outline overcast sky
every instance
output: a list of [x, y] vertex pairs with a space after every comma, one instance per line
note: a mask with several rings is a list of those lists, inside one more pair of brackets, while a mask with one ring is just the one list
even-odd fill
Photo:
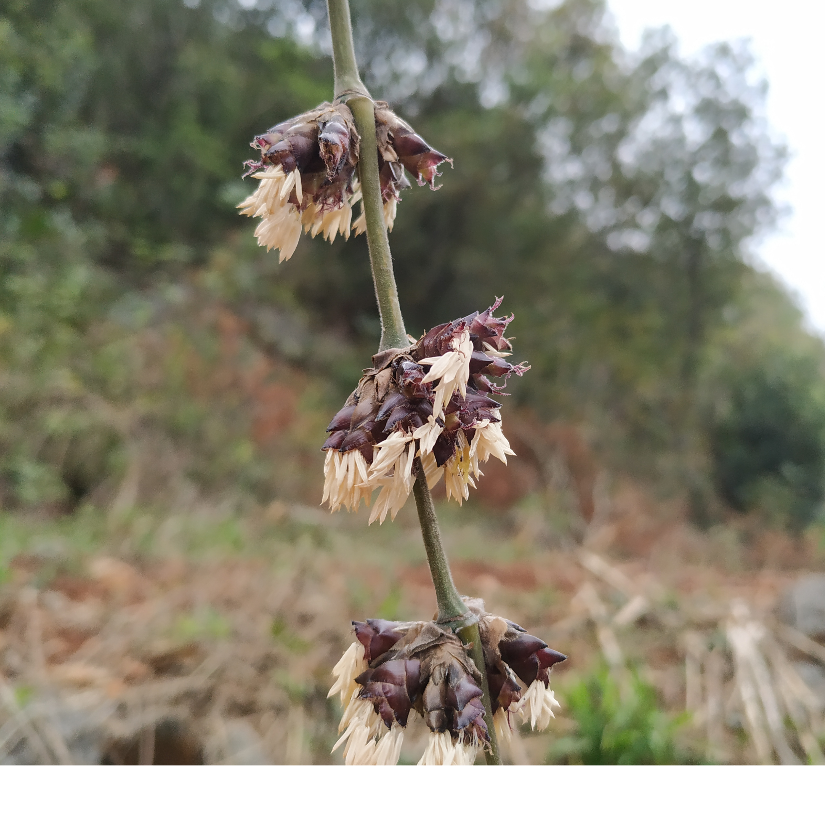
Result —
[[783, 220], [778, 231], [761, 242], [756, 249], [763, 262], [795, 292], [813, 327], [825, 334], [825, 270], [822, 247], [824, 234], [822, 197], [825, 190], [825, 162], [823, 158], [825, 107], [822, 34], [825, 21], [824, 0], [783, 0], [779, 3], [762, 0], [608, 0], [624, 44], [635, 50], [645, 28], [670, 25], [679, 39], [683, 54], [691, 54], [713, 41], [747, 38], [769, 84], [767, 116], [775, 132], [786, 140], [791, 152], [784, 185], [776, 189], [780, 200], [788, 205], [792, 212]]

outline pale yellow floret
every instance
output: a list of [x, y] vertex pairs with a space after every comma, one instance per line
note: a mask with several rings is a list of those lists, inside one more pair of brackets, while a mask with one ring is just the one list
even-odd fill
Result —
[[499, 742], [505, 741], [509, 743], [512, 741], [512, 729], [510, 719], [510, 713], [502, 708], [499, 708], [493, 716], [494, 725]]
[[459, 430], [457, 434], [455, 451], [444, 465], [445, 482], [447, 499], [453, 498], [460, 504], [469, 497], [469, 487], [476, 487], [473, 475], [477, 478], [483, 474], [478, 467], [478, 460], [471, 452], [469, 445], [463, 431]]
[[352, 218], [352, 206], [361, 195], [359, 194], [350, 196], [344, 200], [339, 208], [320, 211], [314, 203], [309, 204], [300, 216], [304, 231], [314, 237], [322, 232], [324, 239], [332, 243], [339, 234], [346, 239], [350, 238]]
[[383, 735], [379, 739], [374, 752], [374, 765], [397, 765], [404, 737], [404, 730], [399, 724], [394, 722], [388, 732], [385, 728]]
[[279, 249], [279, 262], [283, 262], [291, 258], [300, 239], [301, 229], [300, 217], [294, 208], [288, 207], [277, 212], [269, 214], [262, 219], [255, 231], [254, 235], [258, 240], [259, 245], [266, 247], [268, 251], [274, 248]]
[[441, 415], [445, 406], [449, 404], [454, 392], [458, 391], [462, 398], [466, 398], [466, 391], [470, 373], [470, 361], [473, 350], [469, 332], [465, 330], [450, 341], [451, 350], [439, 356], [422, 359], [419, 363], [423, 365], [430, 365], [431, 369], [421, 382], [424, 383], [439, 380], [439, 384], [436, 388], [433, 409], [433, 414], [436, 419]]
[[501, 421], [480, 420], [473, 424], [473, 433], [472, 443], [468, 442], [463, 430], [458, 430], [454, 452], [444, 465], [445, 482], [447, 498], [456, 500], [460, 504], [469, 497], [469, 489], [476, 486], [475, 481], [483, 475], [479, 466], [480, 462], [485, 462], [492, 456], [507, 464], [507, 455], [515, 455], [501, 429]]
[[380, 732], [381, 721], [375, 712], [371, 702], [354, 695], [347, 707], [339, 725], [339, 732], [343, 732], [331, 750], [332, 754], [344, 743], [344, 757], [347, 764], [367, 764], [375, 747], [374, 737]]
[[[392, 198], [383, 204], [383, 218], [388, 231], [392, 231], [397, 211], [397, 205], [398, 201], [394, 198]], [[366, 232], [366, 218], [362, 207], [361, 213], [358, 217], [352, 224], [352, 229], [356, 236]]]
[[328, 694], [329, 698], [340, 692], [342, 706], [348, 706], [360, 686], [354, 681], [355, 677], [365, 670], [366, 666], [364, 646], [356, 640], [350, 646], [332, 670], [332, 674], [336, 677], [336, 681], [331, 688]]
[[277, 248], [280, 252], [280, 261], [288, 260], [292, 256], [300, 238], [301, 226], [301, 217], [296, 207], [288, 202], [289, 195], [295, 188], [297, 196], [302, 197], [302, 189], [298, 170], [285, 174], [281, 166], [277, 166], [269, 170], [255, 173], [253, 177], [259, 180], [258, 188], [238, 206], [242, 214], [262, 219], [254, 234], [260, 244], [268, 249]]
[[453, 743], [452, 737], [449, 732], [430, 732], [427, 745], [423, 755], [417, 764], [423, 766], [440, 765], [452, 765], [454, 756], [455, 747]]
[[493, 346], [486, 342], [484, 342], [483, 347], [485, 351], [489, 355], [504, 358], [510, 357], [513, 353], [509, 350], [505, 351], [501, 351], [494, 348]]
[[424, 470], [428, 486], [431, 490], [437, 484], [444, 472], [444, 467], [439, 467], [433, 454], [427, 453], [421, 456], [422, 466]]
[[529, 721], [533, 730], [544, 730], [554, 716], [553, 709], [560, 706], [554, 695], [553, 691], [537, 678], [527, 689], [515, 709], [521, 721], [525, 722]]

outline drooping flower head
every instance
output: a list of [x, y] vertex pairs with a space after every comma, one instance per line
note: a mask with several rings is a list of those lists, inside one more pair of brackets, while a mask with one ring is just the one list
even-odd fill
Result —
[[260, 180], [259, 188], [238, 206], [242, 214], [262, 218], [255, 234], [262, 246], [279, 249], [282, 262], [292, 256], [302, 230], [316, 236], [320, 231], [331, 243], [339, 233], [346, 237], [350, 234], [352, 206], [360, 196], [360, 186], [355, 175], [359, 154], [360, 141], [348, 106], [323, 103], [315, 109], [279, 124], [253, 140], [251, 145], [261, 152], [261, 161], [246, 161], [248, 175]]
[[[384, 219], [388, 229], [392, 230], [401, 191], [411, 185], [404, 171], [409, 172], [420, 185], [428, 183], [433, 190], [438, 189], [433, 180], [438, 176], [437, 167], [444, 162], [452, 163], [451, 159], [429, 146], [411, 126], [390, 110], [386, 101], [376, 101], [375, 108], [376, 134], [378, 146], [379, 177], [384, 208]], [[367, 230], [364, 212], [353, 223], [353, 229], [357, 235]]]
[[[342, 734], [332, 751], [343, 745], [346, 764], [396, 764], [408, 726], [422, 719], [429, 732], [428, 743], [419, 765], [472, 765], [479, 750], [489, 746], [489, 731], [482, 700], [481, 676], [456, 632], [433, 622], [394, 622], [374, 619], [353, 623], [356, 639], [333, 670], [337, 679], [328, 696], [340, 694], [345, 710], [339, 729]], [[486, 613], [480, 600], [465, 600], [478, 618], [496, 728], [504, 737], [510, 733], [512, 715], [521, 713], [524, 706], [534, 728], [545, 729], [556, 703], [547, 685], [550, 667], [566, 658], [506, 619]], [[528, 686], [523, 696], [519, 678]]]
[[[544, 730], [554, 716], [553, 709], [560, 706], [548, 684], [552, 666], [565, 660], [566, 656], [552, 649], [542, 640], [529, 634], [521, 627], [512, 621], [487, 613], [480, 600], [468, 600], [468, 607], [479, 616], [479, 628], [485, 653], [485, 663], [496, 730], [502, 738], [509, 738], [513, 715], [523, 722], [529, 721], [533, 729]], [[523, 691], [518, 680], [527, 687]]]
[[[372, 369], [365, 370], [363, 378], [327, 428], [324, 497], [334, 511], [342, 506], [356, 511], [362, 500], [370, 501], [373, 492], [379, 490], [369, 521], [383, 521], [389, 513], [393, 519], [408, 497], [414, 482], [414, 461], [419, 458], [431, 488], [444, 475], [448, 497], [463, 503], [481, 472], [479, 465], [494, 456], [504, 463], [513, 452], [501, 428], [500, 404], [491, 395], [501, 395], [509, 375], [522, 375], [530, 366], [509, 364], [510, 346], [503, 333], [513, 317], [497, 318], [492, 314], [502, 302], [499, 298], [488, 310], [435, 327], [408, 348], [387, 350], [374, 356]], [[505, 384], [496, 384], [495, 378], [504, 378]]]
[[[255, 137], [251, 145], [261, 153], [260, 160], [248, 160], [245, 174], [259, 180], [259, 188], [238, 206], [242, 214], [261, 219], [255, 233], [260, 245], [280, 250], [280, 261], [288, 260], [292, 256], [303, 231], [314, 236], [320, 233], [332, 243], [339, 234], [348, 239], [354, 227], [356, 234], [366, 229], [363, 214], [353, 224], [352, 207], [362, 198], [357, 168], [361, 143], [350, 110], [345, 104], [323, 103], [314, 109], [278, 124], [265, 133]], [[408, 125], [389, 110], [385, 102], [376, 103], [376, 126], [379, 149], [379, 164], [385, 223], [392, 229], [400, 190], [411, 185], [403, 172], [406, 168], [421, 183], [428, 182], [432, 185], [438, 165], [448, 159], [428, 146]]]

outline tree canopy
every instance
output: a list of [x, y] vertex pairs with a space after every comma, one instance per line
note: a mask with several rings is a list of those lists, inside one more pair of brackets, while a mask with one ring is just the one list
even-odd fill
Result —
[[[710, 485], [729, 506], [746, 509], [765, 499], [765, 484], [781, 484], [793, 502], [781, 508], [795, 525], [813, 519], [822, 497], [825, 456], [822, 342], [806, 333], [789, 297], [749, 264], [745, 249], [778, 215], [772, 192], [786, 155], [763, 119], [764, 86], [744, 44], [720, 44], [686, 59], [668, 30], [650, 34], [637, 55], [624, 51], [599, 0], [568, 0], [548, 7], [523, 0], [416, 0], [403, 4], [352, 0], [356, 46], [366, 82], [376, 98], [386, 98], [427, 140], [454, 160], [438, 192], [406, 190], [391, 239], [403, 308], [411, 333], [483, 307], [503, 292], [521, 355], [534, 365], [529, 379], [512, 391], [542, 418], [579, 422], [607, 461], [680, 484]], [[149, 420], [176, 439], [181, 405], [156, 401], [176, 383], [174, 364], [153, 379], [137, 339], [152, 331], [176, 329], [203, 354], [211, 345], [197, 314], [204, 305], [219, 304], [243, 319], [252, 343], [289, 349], [284, 330], [298, 320], [318, 340], [333, 333], [363, 356], [376, 344], [377, 321], [363, 238], [340, 244], [304, 243], [283, 266], [254, 246], [251, 225], [233, 209], [252, 186], [239, 178], [252, 136], [332, 95], [332, 74], [324, 3], [151, 0], [137, 5], [115, 0], [79, 0], [71, 4], [9, 0], [0, 16], [0, 444], [4, 499], [12, 504], [79, 493], [124, 470], [120, 456]], [[331, 378], [336, 389], [357, 373], [357, 358], [327, 352], [307, 367]], [[118, 405], [149, 411], [136, 431], [116, 423]], [[749, 445], [755, 437], [771, 455], [757, 456]], [[215, 430], [213, 458], [223, 439]]]

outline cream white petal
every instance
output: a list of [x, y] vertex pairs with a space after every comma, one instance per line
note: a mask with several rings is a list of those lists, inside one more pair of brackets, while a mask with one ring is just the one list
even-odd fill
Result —
[[362, 500], [369, 501], [374, 486], [367, 481], [368, 472], [365, 459], [359, 450], [351, 450], [344, 453], [330, 448], [327, 452], [324, 467], [325, 480], [322, 504], [328, 501], [331, 511], [335, 512], [343, 506], [348, 510], [356, 512], [359, 508]]
[[521, 720], [525, 722], [529, 721], [533, 730], [544, 730], [554, 716], [553, 709], [560, 707], [552, 690], [537, 679], [527, 689], [515, 709]]
[[493, 716], [494, 724], [499, 742], [506, 741], [509, 743], [512, 739], [512, 729], [510, 719], [510, 712], [500, 707]]
[[412, 440], [412, 436], [396, 430], [384, 441], [379, 444], [375, 450], [369, 477], [371, 481], [378, 480], [388, 476], [389, 472], [394, 468], [397, 460], [404, 452], [407, 446]]
[[416, 429], [412, 434], [414, 438], [419, 440], [419, 447], [422, 457], [427, 454], [432, 452], [435, 443], [443, 431], [443, 426], [436, 421], [432, 414], [428, 419], [427, 423]]
[[295, 184], [295, 180], [298, 174], [299, 174], [297, 169], [287, 175], [281, 188], [279, 196], [279, 200], [283, 203], [287, 200]]
[[404, 737], [404, 730], [398, 723], [393, 723], [392, 727], [379, 739], [373, 755], [375, 765], [397, 765]]
[[427, 746], [421, 758], [417, 764], [424, 766], [436, 765], [441, 766], [454, 765], [455, 749], [451, 734], [447, 732], [436, 733], [431, 731], [429, 734]]
[[354, 693], [358, 690], [359, 686], [354, 680], [367, 666], [365, 659], [365, 650], [361, 642], [355, 641], [350, 646], [339, 661], [333, 668], [332, 673], [336, 680], [328, 694], [329, 698], [340, 692], [342, 705], [346, 707], [351, 701]]

